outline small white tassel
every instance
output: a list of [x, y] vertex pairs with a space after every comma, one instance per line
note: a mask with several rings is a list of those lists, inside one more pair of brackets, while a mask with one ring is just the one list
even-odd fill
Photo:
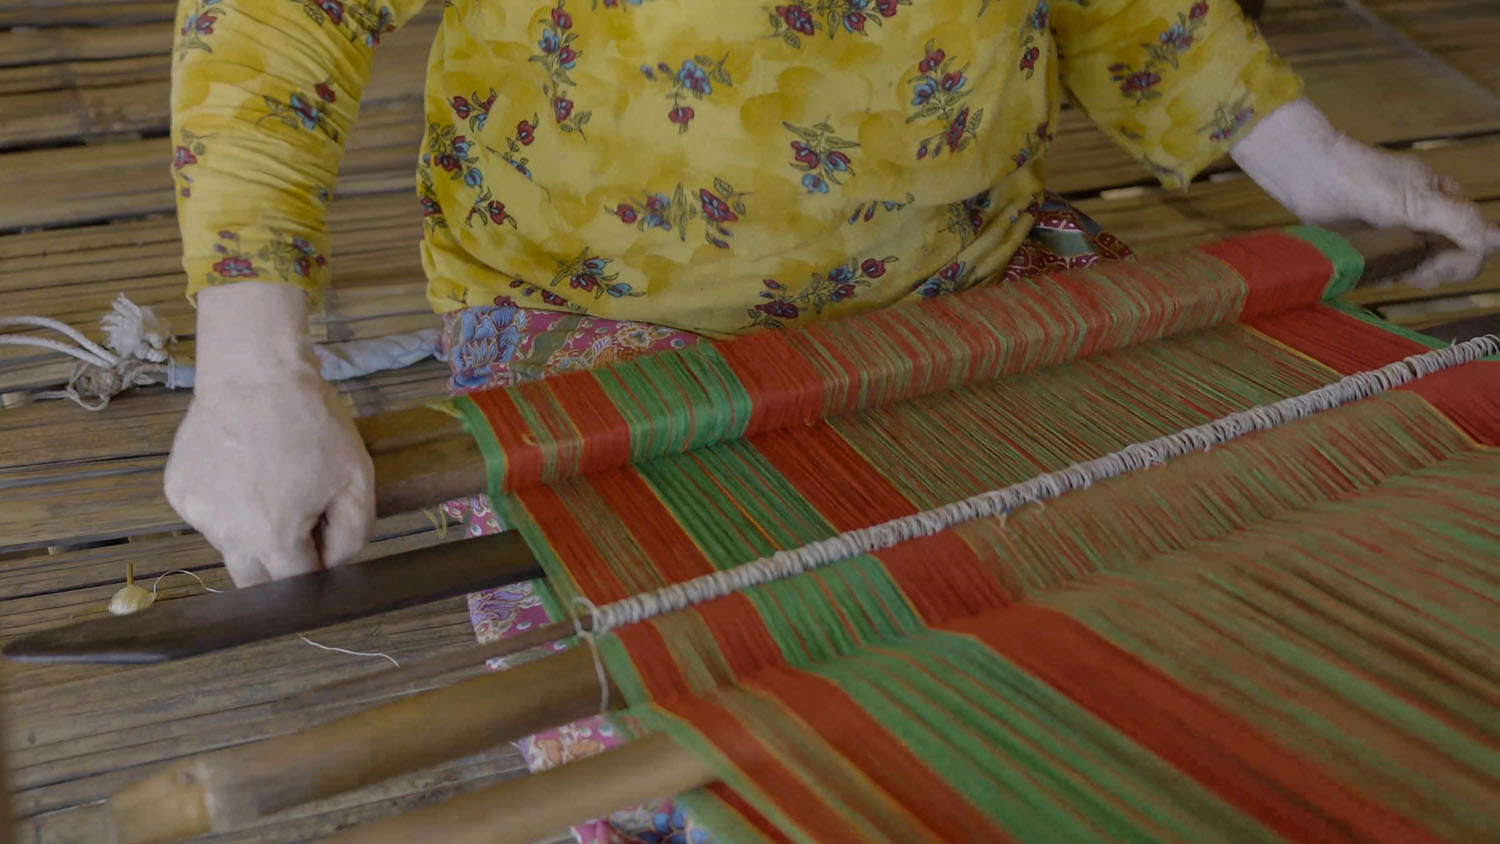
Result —
[[102, 317], [100, 323], [106, 337], [106, 345], [122, 359], [134, 359], [155, 363], [165, 363], [169, 357], [168, 348], [175, 339], [172, 333], [170, 322], [157, 316], [151, 308], [139, 306], [132, 302], [121, 293], [114, 301], [112, 310]]

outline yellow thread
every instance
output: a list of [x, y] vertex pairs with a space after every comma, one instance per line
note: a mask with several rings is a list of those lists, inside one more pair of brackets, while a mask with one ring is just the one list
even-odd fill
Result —
[[446, 511], [440, 507], [436, 509], [438, 515], [434, 515], [432, 511], [423, 508], [421, 511], [429, 520], [434, 526], [437, 538], [441, 540], [445, 537], [448, 524]]
[[169, 575], [176, 574], [185, 574], [195, 579], [204, 590], [213, 593], [222, 593], [222, 590], [207, 586], [201, 577], [195, 573], [187, 570], [178, 569], [164, 572], [157, 577], [153, 583], [151, 593], [153, 598], [156, 596], [159, 585], [162, 579]]
[[429, 409], [452, 417], [456, 419], [463, 420], [463, 414], [448, 400], [428, 402], [425, 406]]
[[195, 579], [203, 589], [209, 592], [218, 593], [224, 591], [207, 585], [200, 576], [193, 572], [180, 569], [161, 573], [153, 582], [153, 586], [149, 591], [135, 584], [133, 563], [127, 563], [126, 585], [113, 594], [108, 607], [110, 613], [117, 615], [125, 615], [132, 614], [153, 605], [158, 596], [158, 590], [161, 580], [170, 574], [185, 574]]

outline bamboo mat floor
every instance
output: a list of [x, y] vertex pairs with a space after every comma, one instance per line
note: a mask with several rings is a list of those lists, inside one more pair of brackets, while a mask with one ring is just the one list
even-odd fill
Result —
[[[16, 0], [0, 6], [0, 195], [12, 198], [0, 205], [0, 315], [45, 314], [95, 334], [98, 317], [121, 291], [169, 317], [190, 347], [192, 317], [182, 298], [166, 139], [171, 0]], [[138, 578], [188, 568], [216, 588], [228, 582], [210, 549], [180, 523], [160, 495], [160, 469], [188, 396], [151, 390], [121, 398], [104, 413], [90, 415], [66, 403], [26, 403], [24, 393], [60, 382], [71, 367], [61, 356], [0, 349], [0, 641], [101, 612], [122, 580], [125, 560], [135, 560]], [[297, 730], [333, 712], [272, 717], [270, 702], [313, 686], [377, 669], [370, 661], [318, 650], [291, 636], [221, 655], [141, 668], [3, 666], [5, 742], [21, 843], [100, 842], [101, 802], [111, 791], [183, 756]], [[1306, 78], [1310, 93], [1351, 135], [1417, 154], [1458, 179], [1494, 220], [1500, 215], [1500, 7], [1491, 0], [1268, 0], [1262, 30]], [[312, 320], [313, 335], [324, 342], [382, 335], [435, 324], [423, 301], [410, 167], [421, 129], [421, 71], [439, 3], [386, 43], [353, 136], [331, 218], [338, 269], [334, 288]], [[1166, 193], [1077, 114], [1068, 113], [1048, 165], [1052, 184], [1143, 254], [1291, 220], [1226, 161], [1185, 195]], [[511, 748], [478, 749], [475, 756], [266, 819], [253, 827], [201, 840], [241, 844], [302, 841], [518, 774], [525, 767]], [[473, 640], [463, 600], [453, 600], [308, 633], [319, 643], [415, 660], [468, 646]], [[1500, 265], [1469, 284], [1435, 293], [1392, 288], [1364, 298], [1390, 318], [1415, 327], [1500, 312]], [[413, 405], [442, 392], [443, 367], [434, 361], [343, 386], [345, 398], [360, 416]], [[419, 514], [384, 520], [372, 556], [440, 541], [427, 517]], [[162, 582], [162, 600], [179, 599], [202, 588], [178, 574]]]

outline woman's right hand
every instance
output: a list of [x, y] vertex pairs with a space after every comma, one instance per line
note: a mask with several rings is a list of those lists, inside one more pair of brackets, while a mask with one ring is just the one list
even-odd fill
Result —
[[304, 291], [285, 285], [244, 282], [204, 289], [199, 295], [195, 397], [179, 428], [165, 472], [166, 497], [176, 511], [221, 553], [235, 583], [241, 587], [345, 563], [369, 541], [375, 520], [373, 467], [350, 413], [321, 375], [305, 333], [306, 308]]

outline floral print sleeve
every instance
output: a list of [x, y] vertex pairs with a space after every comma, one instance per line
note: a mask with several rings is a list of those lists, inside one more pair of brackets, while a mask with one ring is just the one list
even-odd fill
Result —
[[[445, 0], [427, 66], [413, 208], [430, 302], [440, 313], [513, 299], [538, 308], [671, 327], [713, 337], [804, 325], [997, 281], [1030, 229], [1045, 190], [1045, 167], [1065, 92], [1168, 184], [1185, 184], [1257, 119], [1298, 94], [1298, 83], [1227, 0]], [[379, 37], [416, 13], [421, 0], [181, 0], [174, 62], [172, 162], [190, 289], [247, 279], [319, 289], [332, 265], [321, 221]]]
[[[1300, 80], [1274, 55], [1251, 23], [1243, 18], [1234, 0], [1050, 0], [1063, 84], [1097, 124], [1130, 153], [1147, 165], [1167, 187], [1181, 188], [1228, 149], [1229, 145], [1260, 118], [1301, 94]], [[1049, 0], [1039, 0], [1038, 9], [1046, 11]]]
[[190, 296], [207, 285], [250, 280], [294, 284], [315, 292], [326, 277], [328, 262], [323, 220], [346, 137], [355, 118], [359, 95], [368, 77], [372, 53], [379, 39], [419, 10], [422, 0], [181, 0], [177, 22], [172, 91], [173, 174]]

